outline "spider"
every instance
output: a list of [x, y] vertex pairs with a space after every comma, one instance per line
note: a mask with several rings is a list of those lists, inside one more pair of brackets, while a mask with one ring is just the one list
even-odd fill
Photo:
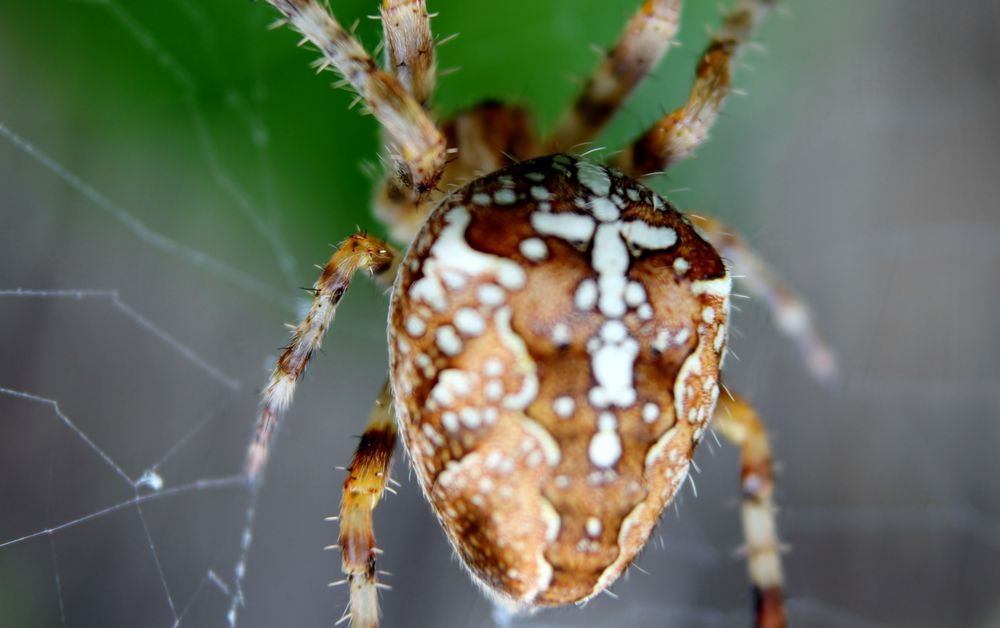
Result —
[[266, 463], [271, 436], [354, 275], [365, 270], [392, 291], [387, 333], [391, 368], [347, 473], [340, 512], [340, 548], [351, 600], [344, 618], [363, 628], [378, 625], [376, 554], [371, 515], [388, 483], [391, 458], [399, 433], [419, 483], [461, 561], [486, 594], [514, 612], [581, 602], [607, 589], [632, 562], [686, 477], [694, 450], [710, 426], [742, 449], [742, 518], [758, 625], [785, 625], [779, 545], [774, 522], [772, 461], [765, 428], [745, 399], [721, 392], [720, 368], [726, 349], [733, 273], [768, 304], [780, 329], [796, 342], [816, 375], [829, 376], [834, 360], [816, 334], [805, 306], [728, 227], [713, 219], [687, 215], [639, 182], [690, 155], [706, 138], [729, 92], [734, 62], [776, 0], [736, 0], [699, 61], [689, 102], [662, 118], [605, 166], [570, 153], [597, 134], [666, 51], [678, 27], [682, 0], [644, 0], [563, 120], [547, 138], [536, 137], [528, 110], [488, 101], [442, 122], [435, 122], [430, 105], [435, 82], [435, 46], [425, 0], [382, 0], [385, 63], [380, 66], [326, 8], [313, 0], [269, 0], [287, 23], [323, 53], [317, 66], [338, 71], [381, 125], [391, 163], [376, 193], [374, 211], [396, 243], [409, 244], [405, 254], [369, 233], [352, 234], [333, 254], [314, 287], [311, 308], [296, 327], [262, 395], [262, 410], [247, 460], [247, 475], [255, 481]]

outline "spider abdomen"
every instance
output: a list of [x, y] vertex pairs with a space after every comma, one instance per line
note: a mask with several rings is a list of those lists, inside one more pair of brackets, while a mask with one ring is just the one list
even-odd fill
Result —
[[431, 215], [408, 252], [393, 291], [389, 325], [391, 375], [400, 429], [416, 473], [453, 545], [478, 581], [498, 598], [516, 606], [557, 605], [584, 600], [609, 586], [643, 547], [659, 515], [686, 477], [691, 455], [712, 414], [719, 392], [718, 369], [726, 337], [730, 279], [720, 257], [675, 209], [644, 186], [612, 170], [563, 154], [517, 164], [476, 180], [447, 197]]

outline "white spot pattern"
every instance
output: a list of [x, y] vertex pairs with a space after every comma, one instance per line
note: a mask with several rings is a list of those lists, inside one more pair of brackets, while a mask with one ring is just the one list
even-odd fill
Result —
[[576, 308], [581, 311], [589, 311], [596, 305], [598, 296], [597, 285], [593, 279], [587, 278], [582, 281], [578, 286], [574, 298], [574, 303]]
[[587, 520], [585, 525], [587, 534], [592, 537], [597, 537], [601, 534], [603, 527], [601, 522], [598, 518], [594, 517], [589, 517]]
[[510, 189], [500, 189], [494, 193], [493, 197], [497, 204], [502, 205], [510, 205], [516, 202], [517, 198], [516, 193]]
[[582, 184], [588, 188], [595, 194], [600, 197], [606, 197], [610, 193], [611, 181], [607, 170], [603, 167], [585, 160], [577, 160], [576, 165], [579, 179]]
[[532, 226], [539, 234], [556, 236], [571, 242], [586, 242], [592, 237], [595, 227], [594, 220], [589, 216], [572, 213], [553, 214], [541, 212], [534, 212], [531, 217]]
[[615, 464], [620, 458], [622, 451], [621, 439], [615, 430], [601, 430], [597, 432], [591, 440], [588, 450], [588, 455], [592, 465], [602, 468], [609, 468]]
[[437, 311], [446, 310], [445, 284], [453, 288], [456, 279], [472, 276], [495, 275], [500, 284], [511, 290], [523, 288], [526, 282], [526, 274], [519, 264], [511, 260], [476, 250], [469, 245], [465, 237], [466, 230], [471, 221], [470, 213], [465, 206], [457, 206], [450, 209], [445, 217], [445, 224], [428, 253], [423, 265], [424, 276], [411, 284], [408, 295], [415, 301], [423, 301]]
[[561, 322], [554, 325], [552, 331], [552, 340], [560, 347], [568, 345], [571, 339], [570, 336], [570, 330], [567, 324]]
[[459, 332], [467, 336], [480, 336], [485, 330], [486, 325], [482, 315], [478, 312], [470, 308], [461, 308], [456, 313], [454, 317], [454, 323]]
[[[612, 180], [607, 168], [579, 159], [575, 165], [579, 182], [595, 195], [590, 198], [576, 198], [573, 203], [579, 208], [589, 210], [589, 215], [570, 212], [555, 214], [536, 210], [531, 216], [531, 223], [537, 233], [561, 238], [572, 243], [583, 243], [592, 239], [591, 266], [598, 277], [585, 279], [579, 283], [574, 294], [574, 307], [586, 313], [596, 307], [607, 320], [595, 336], [587, 341], [586, 347], [591, 357], [591, 369], [596, 383], [588, 393], [588, 400], [595, 408], [628, 407], [636, 402], [637, 394], [634, 384], [634, 365], [639, 353], [639, 344], [621, 320], [629, 308], [635, 308], [641, 321], [651, 319], [654, 313], [642, 283], [627, 279], [630, 260], [629, 246], [635, 252], [670, 249], [678, 242], [674, 228], [651, 225], [643, 220], [621, 221], [621, 210], [626, 203], [619, 193], [612, 194]], [[621, 441], [616, 429], [604, 421], [590, 442], [589, 453], [591, 461], [595, 466], [607, 468], [613, 465], [621, 455]], [[659, 417], [659, 407], [648, 403], [642, 414], [650, 423]], [[570, 412], [566, 401], [556, 400], [555, 409]], [[629, 189], [621, 191], [631, 199], [640, 198], [637, 191]], [[525, 248], [530, 239], [521, 243], [520, 248], [525, 257], [533, 258]], [[554, 159], [553, 166], [568, 166], [565, 156], [562, 161]], [[659, 343], [665, 349], [670, 336], [664, 336]], [[570, 175], [569, 168], [559, 167], [560, 171]]]
[[532, 261], [540, 261], [545, 260], [548, 254], [548, 250], [543, 240], [539, 238], [529, 238], [519, 242], [519, 250], [524, 257]]
[[443, 325], [437, 329], [435, 338], [437, 347], [445, 354], [449, 356], [455, 356], [461, 353], [463, 344], [454, 327], [447, 325]]
[[406, 319], [405, 326], [407, 333], [411, 336], [415, 338], [422, 336], [426, 330], [426, 324], [421, 318], [411, 313]]
[[494, 284], [483, 284], [477, 288], [476, 294], [479, 301], [483, 304], [489, 306], [494, 306], [502, 304], [506, 297], [505, 292], [498, 286]]
[[[594, 384], [587, 396], [600, 413], [586, 452], [592, 467], [586, 482], [595, 486], [616, 481], [616, 465], [623, 458], [623, 433], [619, 433], [618, 412], [638, 402], [634, 371], [639, 352], [638, 333], [652, 339], [653, 348], [663, 351], [674, 343], [684, 345], [696, 330], [699, 337], [705, 328], [669, 328], [634, 322], [653, 319], [652, 303], [643, 283], [628, 278], [632, 256], [647, 250], [667, 249], [675, 245], [679, 235], [670, 227], [657, 227], [641, 220], [621, 220], [621, 212], [628, 206], [624, 199], [650, 201], [650, 193], [619, 186], [616, 179], [603, 167], [562, 156], [560, 171], [572, 177], [574, 165], [581, 185], [598, 195], [594, 198], [578, 187], [580, 199], [559, 199], [560, 206], [569, 200], [586, 213], [547, 213], [551, 192], [541, 184], [530, 187], [530, 197], [539, 201], [529, 219], [537, 234], [565, 239], [578, 250], [590, 250], [593, 274], [577, 285], [572, 299], [577, 310], [601, 315], [575, 315], [579, 321], [591, 321], [588, 325], [555, 321], [543, 329], [559, 347], [567, 345], [575, 332], [574, 345], [585, 344], [590, 357]], [[539, 393], [538, 373], [522, 337], [511, 328], [512, 314], [507, 292], [527, 285], [525, 269], [515, 261], [486, 254], [452, 242], [460, 252], [473, 254], [462, 262], [438, 249], [438, 240], [427, 253], [421, 279], [410, 284], [410, 296], [420, 296], [419, 316], [428, 317], [428, 308], [440, 311], [448, 309], [447, 291], [461, 286], [473, 287], [476, 301], [457, 310], [449, 324], [438, 329], [434, 339], [441, 352], [463, 351], [463, 339], [482, 334], [488, 322], [495, 325], [502, 344], [512, 351], [503, 360], [484, 360], [471, 377], [482, 378], [486, 395], [506, 408], [526, 410]], [[545, 429], [526, 418], [525, 429], [536, 438], [520, 444], [520, 454], [504, 461], [509, 471], [520, 465], [534, 466], [559, 461], [559, 447]], [[474, 429], [490, 422], [482, 407], [442, 412], [441, 422], [421, 431], [433, 443], [461, 429]], [[541, 262], [566, 248], [551, 238], [529, 237], [518, 244], [522, 261]], [[446, 210], [439, 240], [456, 233], [462, 241], [470, 219], [464, 206]], [[586, 550], [597, 551], [604, 529], [600, 517], [590, 515], [584, 523]], [[577, 400], [566, 391], [552, 400], [554, 415], [569, 419], [577, 412]], [[511, 204], [528, 195], [528, 187], [515, 193], [512, 178], [509, 186], [493, 193], [488, 200]], [[542, 514], [549, 542], [558, 536], [561, 523], [555, 510], [547, 502]], [[656, 423], [663, 414], [659, 405], [643, 399], [638, 414], [646, 424]], [[455, 402], [464, 387], [450, 384], [440, 395]], [[701, 310], [700, 316], [707, 324], [715, 322], [718, 306]], [[577, 479], [561, 475], [555, 477], [555, 486], [565, 488]], [[718, 396], [718, 384], [704, 380], [704, 394]], [[719, 294], [723, 288], [703, 281], [702, 293]], [[674, 261], [674, 271], [681, 275], [688, 270], [686, 260]], [[405, 328], [412, 337], [418, 324], [406, 320]], [[724, 325], [718, 325], [716, 345], [724, 340]], [[510, 577], [523, 579], [529, 576], [510, 568]], [[541, 183], [546, 175], [533, 172], [531, 180]], [[661, 210], [664, 204], [653, 194], [652, 201]], [[436, 356], [437, 369], [448, 362]], [[694, 414], [703, 423], [704, 408]], [[496, 421], [498, 404], [490, 404]], [[636, 327], [634, 338], [625, 321]], [[588, 339], [580, 329], [594, 330]], [[500, 454], [490, 453], [498, 467]], [[472, 434], [462, 433], [462, 439], [472, 439]], [[415, 318], [426, 326], [426, 319]]]
[[566, 396], [561, 396], [554, 399], [553, 406], [554, 413], [563, 418], [569, 418], [572, 416], [575, 409], [575, 402], [572, 397]]
[[653, 423], [660, 417], [660, 408], [656, 403], [650, 402], [643, 405], [642, 416], [643, 420], [647, 423]]

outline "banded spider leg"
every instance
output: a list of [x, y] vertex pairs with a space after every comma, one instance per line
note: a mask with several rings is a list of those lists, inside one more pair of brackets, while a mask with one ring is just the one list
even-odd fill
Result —
[[731, 75], [736, 61], [749, 43], [751, 37], [771, 9], [777, 4], [777, 0], [737, 0], [734, 6], [724, 17], [722, 26], [717, 30], [699, 62], [694, 83], [687, 103], [658, 121], [619, 156], [614, 165], [635, 178], [667, 170], [671, 165], [693, 154], [696, 148], [705, 142], [711, 129], [718, 117], [724, 102], [732, 90]]
[[303, 375], [313, 354], [320, 348], [323, 337], [331, 324], [341, 299], [358, 271], [367, 270], [375, 277], [384, 278], [391, 282], [399, 256], [387, 243], [366, 234], [360, 233], [350, 237], [340, 245], [331, 257], [313, 288], [313, 300], [309, 310], [301, 322], [293, 328], [292, 339], [278, 359], [268, 384], [262, 394], [262, 409], [247, 457], [246, 472], [251, 481], [255, 481], [266, 464], [271, 440], [282, 413], [289, 407], [298, 382]]
[[777, 536], [772, 496], [774, 488], [773, 462], [766, 429], [752, 406], [740, 397], [723, 395], [720, 399], [712, 423], [714, 429], [728, 440], [741, 449], [741, 483], [742, 493], [741, 516], [749, 573], [753, 587], [757, 626], [764, 628], [780, 628], [786, 625], [783, 597], [783, 579], [780, 555], [781, 547]]
[[372, 513], [387, 488], [391, 460], [397, 438], [397, 429], [394, 416], [392, 391], [387, 380], [377, 400], [348, 470], [344, 484], [339, 520], [343, 571], [350, 589], [350, 605], [343, 618], [350, 617], [351, 625], [357, 628], [376, 628], [379, 615], [377, 592], [382, 585], [377, 581], [376, 560], [378, 551], [375, 542], [372, 519]]

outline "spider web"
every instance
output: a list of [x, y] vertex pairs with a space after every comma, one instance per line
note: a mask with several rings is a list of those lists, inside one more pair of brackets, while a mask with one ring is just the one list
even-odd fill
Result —
[[[339, 577], [339, 557], [320, 551], [336, 537], [335, 524], [323, 521], [338, 505], [341, 474], [384, 374], [383, 296], [362, 281], [355, 284], [278, 440], [275, 458], [259, 491], [247, 485], [240, 472], [260, 387], [282, 339], [277, 323], [295, 318], [304, 302], [294, 288], [310, 284], [324, 246], [371, 219], [358, 161], [375, 150], [373, 125], [345, 109], [349, 98], [307, 74], [289, 36], [265, 33], [271, 13], [245, 3], [58, 2], [57, 10], [8, 5], [0, 29], [0, 395], [0, 625], [126, 626], [329, 625], [341, 614], [347, 592], [325, 588]], [[772, 426], [784, 473], [779, 477], [780, 527], [789, 543], [790, 614], [797, 626], [1000, 626], [992, 577], [1000, 561], [999, 430], [996, 271], [1000, 266], [1000, 231], [991, 168], [999, 158], [997, 47], [981, 29], [999, 18], [985, 2], [952, 18], [943, 34], [932, 2], [892, 2], [875, 10], [859, 0], [839, 8], [800, 7], [764, 37], [799, 54], [751, 58], [761, 68], [744, 83], [755, 98], [733, 103], [712, 144], [660, 186], [685, 208], [707, 208], [735, 224], [806, 294], [842, 358], [844, 381], [830, 390], [810, 382], [757, 303], [742, 306], [729, 383], [753, 398]], [[585, 608], [550, 611], [517, 623], [534, 626], [616, 625], [727, 626], [745, 624], [750, 608], [741, 561], [730, 554], [740, 541], [735, 505], [736, 455], [712, 442], [697, 457], [701, 470], [629, 577]], [[592, 65], [576, 53], [589, 38], [607, 44], [634, 3], [622, 0], [581, 18], [568, 2], [512, 4], [512, 15], [539, 14], [536, 24], [509, 23], [537, 46], [504, 47], [503, 23], [477, 27], [475, 8], [442, 2], [438, 32], [469, 31], [445, 57], [471, 68], [442, 86], [440, 100], [458, 105], [492, 93], [536, 102], [550, 121], [573, 88], [549, 95], [552, 76]], [[393, 589], [382, 596], [387, 626], [489, 626], [491, 609], [460, 571], [400, 458], [393, 468], [405, 487], [376, 511], [376, 530]], [[679, 97], [711, 11], [689, 8], [684, 44], [609, 133], [614, 146]], [[978, 43], [933, 58], [914, 52], [931, 39]], [[336, 8], [345, 17], [371, 12], [370, 2], [342, 2]], [[552, 66], [506, 77], [499, 69], [531, 66], [544, 55]], [[853, 91], [870, 96], [863, 108], [844, 94]], [[359, 32], [372, 43], [375, 25], [363, 23]], [[908, 15], [900, 35], [884, 37]]]

